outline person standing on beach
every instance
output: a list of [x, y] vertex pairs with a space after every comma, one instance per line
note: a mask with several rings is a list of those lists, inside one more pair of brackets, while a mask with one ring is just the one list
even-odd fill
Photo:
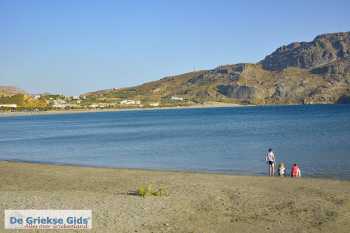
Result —
[[269, 148], [267, 153], [265, 159], [268, 165], [269, 169], [269, 176], [274, 176], [275, 170], [275, 157], [274, 153], [271, 148]]
[[291, 177], [301, 177], [301, 171], [298, 165], [297, 164], [293, 164], [292, 168], [291, 169]]

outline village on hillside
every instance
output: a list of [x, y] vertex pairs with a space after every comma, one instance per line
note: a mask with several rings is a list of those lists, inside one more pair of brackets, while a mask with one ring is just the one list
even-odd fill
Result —
[[55, 94], [41, 94], [33, 95], [25, 93], [16, 93], [8, 94], [0, 93], [0, 111], [6, 112], [29, 111], [37, 111], [60, 110], [78, 110], [111, 109], [138, 108], [149, 108], [169, 106], [180, 106], [189, 102], [185, 99], [177, 96], [172, 96], [165, 100], [159, 101], [147, 101], [138, 99], [124, 98], [107, 98], [94, 95], [67, 96]]

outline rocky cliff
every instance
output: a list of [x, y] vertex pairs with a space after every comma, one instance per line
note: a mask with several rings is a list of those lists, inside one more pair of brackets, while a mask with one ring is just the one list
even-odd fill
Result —
[[346, 59], [350, 59], [350, 32], [346, 32], [342, 33], [324, 34], [316, 37], [313, 41], [309, 42], [296, 42], [279, 48], [260, 62], [266, 70], [280, 70], [284, 69], [288, 67], [296, 67], [304, 69], [310, 69], [329, 64], [338, 60]]

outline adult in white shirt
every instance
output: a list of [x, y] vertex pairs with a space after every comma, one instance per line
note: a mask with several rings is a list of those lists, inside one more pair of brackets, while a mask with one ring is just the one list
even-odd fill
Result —
[[267, 153], [265, 159], [268, 165], [269, 169], [269, 176], [274, 176], [275, 170], [275, 157], [274, 153], [271, 148], [269, 148]]

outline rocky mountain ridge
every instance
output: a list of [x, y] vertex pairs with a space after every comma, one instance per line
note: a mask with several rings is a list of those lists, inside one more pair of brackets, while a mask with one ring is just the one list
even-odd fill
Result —
[[333, 33], [320, 35], [310, 42], [295, 42], [279, 48], [260, 62], [263, 66], [264, 69], [271, 70], [281, 70], [290, 67], [296, 67], [304, 69], [311, 69], [344, 59], [350, 59], [350, 32], [342, 32], [338, 33]]

